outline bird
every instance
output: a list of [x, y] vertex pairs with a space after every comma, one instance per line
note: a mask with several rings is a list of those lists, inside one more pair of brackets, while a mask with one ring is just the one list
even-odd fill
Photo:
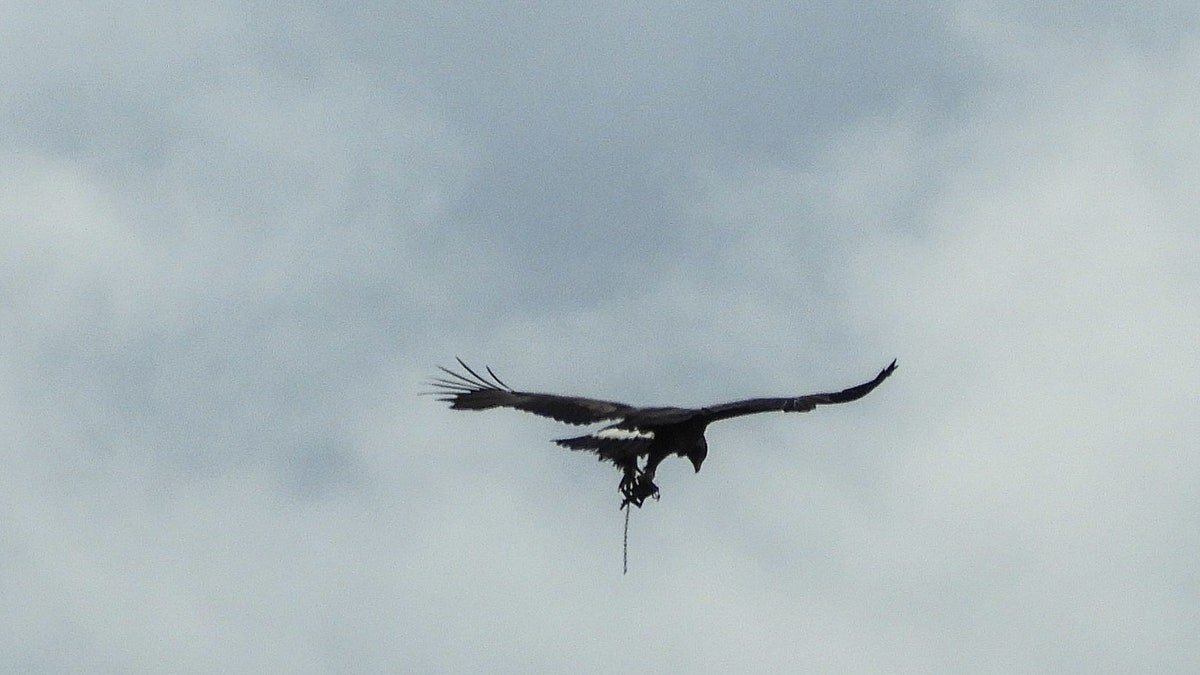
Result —
[[665, 407], [637, 407], [621, 403], [574, 396], [518, 391], [510, 387], [485, 365], [483, 376], [457, 357], [461, 373], [439, 365], [441, 373], [427, 382], [435, 391], [426, 392], [458, 410], [483, 410], [495, 408], [511, 408], [550, 418], [571, 425], [583, 425], [613, 422], [588, 434], [553, 440], [558, 445], [572, 450], [594, 452], [601, 461], [610, 462], [623, 472], [618, 488], [622, 496], [621, 509], [632, 505], [641, 508], [647, 498], [659, 499], [660, 491], [654, 480], [659, 464], [673, 454], [688, 459], [697, 474], [709, 452], [704, 434], [709, 424], [726, 419], [766, 412], [808, 412], [818, 406], [851, 402], [866, 396], [893, 373], [897, 367], [895, 359], [870, 381], [835, 392], [785, 397], [746, 399], [699, 408]]

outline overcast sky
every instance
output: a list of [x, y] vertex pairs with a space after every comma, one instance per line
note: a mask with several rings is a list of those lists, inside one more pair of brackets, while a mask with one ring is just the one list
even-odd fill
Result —
[[[285, 3], [266, 1], [198, 3], [7, 3], [0, 26], [0, 456], [0, 670], [7, 672], [1086, 672], [1200, 671], [1200, 188], [1200, 10], [1194, 2], [761, 3], [726, 10], [707, 3]], [[859, 384], [897, 357], [897, 374], [864, 400], [803, 415], [763, 415], [713, 425], [703, 472], [672, 458], [657, 475], [663, 498], [632, 514], [628, 576], [622, 576], [618, 472], [548, 441], [579, 430], [512, 411], [460, 413], [419, 394], [427, 377], [457, 357], [492, 368], [514, 387], [650, 404], [700, 405], [745, 397], [809, 393]]]

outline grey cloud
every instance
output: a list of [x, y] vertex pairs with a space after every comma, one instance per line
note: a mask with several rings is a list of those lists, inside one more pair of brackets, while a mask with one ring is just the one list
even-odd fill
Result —
[[[800, 9], [780, 3], [733, 11], [692, 5], [492, 6], [226, 4], [176, 13], [126, 4], [72, 12], [26, 7], [2, 28], [8, 128], [0, 149], [0, 420], [7, 432], [0, 486], [0, 662], [6, 670], [240, 671], [821, 670], [857, 672], [1195, 670], [1196, 467], [1197, 201], [1190, 178], [1197, 156], [1196, 13], [1165, 1], [1132, 18], [1111, 9], [1050, 10], [1014, 3]], [[661, 499], [632, 516], [630, 575], [622, 577], [615, 475], [593, 460], [552, 446], [560, 426], [513, 412], [459, 413], [418, 395], [421, 380], [455, 356], [492, 365], [511, 385], [653, 404], [691, 404], [847, 386], [898, 357], [898, 375], [856, 406], [798, 416], [763, 416], [713, 428], [705, 471], [664, 464]]]

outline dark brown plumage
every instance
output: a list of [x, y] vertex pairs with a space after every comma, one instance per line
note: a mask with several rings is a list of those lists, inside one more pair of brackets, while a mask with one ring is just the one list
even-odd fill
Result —
[[[805, 412], [822, 405], [850, 402], [867, 395], [896, 369], [895, 360], [871, 381], [837, 392], [812, 394], [793, 397], [749, 399], [700, 408], [653, 407], [641, 408], [619, 403], [579, 397], [514, 391], [486, 367], [486, 378], [458, 360], [465, 374], [438, 366], [447, 377], [434, 378], [430, 383], [441, 401], [449, 402], [453, 409], [474, 410], [507, 407], [529, 412], [570, 424], [579, 425], [611, 421], [615, 422], [586, 435], [555, 440], [558, 445], [571, 449], [595, 452], [602, 461], [610, 461], [624, 472], [619, 487], [623, 497], [622, 508], [631, 504], [640, 507], [647, 497], [657, 497], [659, 491], [653, 480], [658, 465], [671, 454], [688, 458], [697, 473], [707, 455], [707, 445], [704, 435], [707, 425], [718, 420], [770, 411]], [[646, 456], [645, 465], [639, 468], [639, 459]]]

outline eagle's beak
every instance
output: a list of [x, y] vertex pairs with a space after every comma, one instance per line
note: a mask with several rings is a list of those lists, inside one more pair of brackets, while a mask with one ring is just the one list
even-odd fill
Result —
[[697, 457], [689, 457], [690, 460], [694, 467], [696, 473], [698, 473], [700, 469], [703, 462], [703, 458]]

